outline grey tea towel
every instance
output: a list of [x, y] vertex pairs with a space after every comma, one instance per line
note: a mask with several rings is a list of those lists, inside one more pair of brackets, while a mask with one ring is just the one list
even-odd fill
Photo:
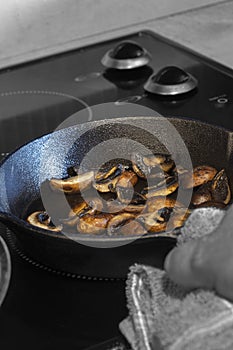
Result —
[[[233, 350], [233, 304], [230, 302], [218, 296], [212, 291], [201, 289], [189, 292], [175, 284], [169, 279], [164, 271], [149, 266], [139, 265], [136, 264], [130, 268], [126, 288], [126, 293], [129, 312], [129, 316], [120, 323], [119, 328], [134, 350], [198, 350]], [[190, 216], [186, 223], [178, 240], [178, 244], [182, 244], [188, 240], [193, 239], [203, 234], [210, 234], [216, 228], [223, 218], [226, 213], [222, 210], [210, 208], [202, 208], [194, 211]]]

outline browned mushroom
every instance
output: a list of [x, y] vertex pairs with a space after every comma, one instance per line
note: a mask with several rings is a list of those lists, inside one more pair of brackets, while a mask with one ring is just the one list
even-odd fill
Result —
[[195, 206], [199, 206], [205, 202], [209, 202], [216, 203], [216, 205], [218, 205], [217, 203], [223, 203], [224, 205], [228, 204], [231, 198], [231, 192], [228, 180], [224, 168], [217, 173], [211, 181], [207, 183], [202, 186], [194, 193], [192, 198], [192, 202]]
[[143, 235], [147, 233], [147, 231], [143, 225], [139, 222], [136, 220], [132, 220], [130, 221], [129, 221], [119, 229], [118, 234], [123, 235]]
[[27, 222], [34, 226], [52, 231], [58, 232], [62, 230], [62, 225], [56, 226], [52, 223], [51, 218], [45, 211], [37, 211], [35, 212], [34, 212], [27, 217]]
[[165, 178], [165, 179], [152, 186], [144, 188], [142, 192], [146, 197], [146, 198], [150, 198], [156, 196], [167, 196], [172, 193], [175, 192], [178, 187], [178, 182], [177, 175], [172, 175]]
[[126, 212], [136, 213], [140, 213], [145, 207], [145, 204], [140, 203], [130, 203], [126, 205], [119, 201], [115, 200], [110, 200], [106, 202], [108, 212], [113, 213], [117, 213], [125, 211]]
[[90, 198], [86, 200], [88, 201], [83, 201], [73, 206], [68, 215], [68, 219], [63, 219], [63, 223], [69, 226], [74, 226], [78, 223], [78, 218], [84, 215], [89, 214], [91, 215], [102, 211], [103, 207], [103, 203], [101, 199], [97, 197], [93, 198]]
[[106, 229], [109, 221], [113, 216], [112, 214], [108, 213], [100, 213], [95, 215], [87, 214], [78, 218], [77, 227], [78, 232], [86, 234], [99, 234], [105, 232]]
[[134, 153], [131, 158], [132, 162], [133, 169], [138, 176], [144, 179], [145, 179], [149, 176], [154, 177], [161, 177], [161, 170], [164, 172], [169, 172], [173, 168], [175, 164], [170, 155], [162, 154], [160, 154], [142, 155], [138, 153]]
[[[171, 212], [169, 208], [163, 208], [163, 213], [161, 211], [160, 213], [156, 212], [148, 213], [144, 213], [140, 215], [137, 217], [137, 221], [141, 223], [145, 227], [148, 232], [161, 232], [166, 230], [167, 223], [168, 217], [169, 215], [170, 218], [170, 214]], [[167, 216], [166, 220], [164, 216], [162, 215]]]
[[164, 207], [171, 208], [178, 207], [182, 207], [182, 204], [174, 199], [163, 196], [155, 196], [157, 197], [152, 197], [147, 200], [146, 205], [145, 212], [146, 212], [150, 213], [155, 212]]
[[119, 164], [115, 165], [107, 165], [102, 167], [95, 175], [95, 181], [97, 182], [109, 179], [114, 178], [121, 174], [125, 169], [125, 168], [122, 164]]
[[199, 188], [197, 190], [193, 195], [191, 201], [193, 205], [198, 206], [202, 204], [203, 203], [212, 201], [211, 187], [211, 183], [209, 182], [207, 183], [206, 183]]
[[60, 179], [52, 178], [49, 182], [51, 188], [56, 191], [63, 192], [67, 194], [72, 194], [77, 193], [90, 187], [93, 181], [94, 177], [94, 173], [95, 172], [92, 171], [81, 174], [63, 179]]
[[221, 202], [225, 204], [227, 204], [230, 202], [231, 196], [231, 192], [228, 180], [226, 173], [224, 169], [222, 169], [216, 174], [211, 183], [211, 188], [212, 198], [214, 202]]
[[100, 192], [105, 193], [115, 191], [115, 187], [121, 175], [125, 172], [125, 168], [122, 164], [118, 164], [109, 168], [105, 168], [98, 172], [95, 176], [95, 181], [93, 184], [94, 188]]
[[[123, 230], [122, 232], [127, 232], [124, 230], [128, 230], [128, 226], [128, 223], [135, 219], [136, 217], [136, 215], [132, 213], [125, 213], [125, 212], [116, 215], [112, 217], [110, 221], [108, 223], [107, 232], [109, 236], [114, 236], [112, 235], [118, 234]], [[135, 232], [130, 232], [132, 233], [136, 233], [140, 229], [140, 232], [142, 232], [142, 228], [140, 224], [139, 222], [139, 225], [135, 225], [134, 228]], [[126, 225], [127, 225], [124, 229], [122, 228]], [[133, 227], [132, 225], [131, 228]]]
[[155, 154], [149, 156], [143, 157], [143, 160], [144, 164], [150, 168], [156, 167], [157, 166], [161, 167], [161, 168], [164, 172], [168, 172], [173, 168], [175, 164], [173, 159], [172, 159], [170, 155], [166, 154]]
[[133, 186], [135, 186], [138, 180], [138, 178], [136, 174], [132, 171], [125, 171], [121, 176], [120, 174], [118, 181], [116, 182], [115, 189], [117, 196], [120, 202], [125, 203], [129, 203], [131, 200], [134, 194], [134, 190]]
[[181, 186], [184, 188], [188, 189], [190, 188], [199, 186], [204, 184], [212, 180], [218, 171], [214, 168], [210, 166], [206, 165], [201, 165], [203, 166], [198, 166], [194, 168], [192, 173], [189, 172], [182, 175], [180, 175]]

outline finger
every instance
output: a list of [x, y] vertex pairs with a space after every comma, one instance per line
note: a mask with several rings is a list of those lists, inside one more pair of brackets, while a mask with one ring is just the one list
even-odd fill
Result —
[[198, 288], [209, 288], [214, 289], [218, 294], [227, 298], [233, 301], [233, 230], [232, 226], [233, 220], [233, 205], [228, 210], [224, 218], [219, 226], [214, 232], [207, 236], [190, 241], [174, 249], [167, 255], [164, 266], [170, 279], [179, 284], [189, 289]]
[[207, 288], [213, 288], [213, 281], [214, 277], [212, 272], [212, 268], [209, 272], [209, 267], [206, 263], [205, 244], [202, 240], [193, 240], [178, 247], [173, 249], [166, 257], [164, 267], [170, 279], [176, 283], [186, 288], [191, 289], [200, 287]]

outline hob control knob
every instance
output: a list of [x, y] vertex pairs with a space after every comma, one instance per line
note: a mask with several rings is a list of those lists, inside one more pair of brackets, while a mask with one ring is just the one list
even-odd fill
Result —
[[101, 61], [104, 66], [108, 68], [118, 69], [123, 70], [139, 68], [148, 64], [151, 58], [149, 53], [137, 43], [132, 41], [124, 41], [119, 44], [113, 49], [109, 50], [104, 56]]
[[152, 75], [148, 80], [144, 86], [145, 90], [151, 93], [170, 96], [171, 95], [177, 95], [189, 92], [196, 88], [197, 84], [197, 80], [190, 74], [182, 69], [178, 67], [173, 66], [169, 66], [163, 68], [158, 72]]
[[136, 43], [127, 41], [128, 42], [125, 42], [121, 43], [114, 48], [110, 54], [110, 57], [121, 60], [122, 59], [133, 59], [138, 57], [142, 57], [144, 55], [144, 51], [143, 48]]
[[174, 66], [169, 66], [171, 67], [166, 67], [162, 69], [153, 77], [153, 81], [163, 85], [171, 85], [180, 84], [185, 82], [189, 79], [189, 75], [183, 70], [179, 68]]

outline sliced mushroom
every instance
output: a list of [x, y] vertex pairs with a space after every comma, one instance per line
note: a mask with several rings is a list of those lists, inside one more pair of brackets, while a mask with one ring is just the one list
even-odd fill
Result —
[[116, 184], [116, 188], [119, 187], [126, 188], [130, 187], [135, 186], [138, 181], [138, 178], [136, 174], [132, 171], [125, 171], [119, 176], [118, 180]]
[[135, 213], [139, 213], [145, 208], [145, 204], [137, 203], [130, 203], [127, 205], [126, 205], [119, 201], [115, 200], [110, 200], [105, 204], [107, 204], [107, 208], [108, 212], [113, 213], [117, 213], [125, 211], [126, 212]]
[[170, 212], [169, 208], [164, 208], [163, 210], [163, 214], [158, 212], [148, 213], [140, 215], [137, 217], [137, 221], [139, 221], [145, 227], [148, 232], [161, 232], [166, 230], [167, 223], [163, 215], [164, 214], [170, 217]]
[[173, 168], [175, 164], [170, 155], [166, 154], [156, 154], [154, 155], [150, 155], [143, 158], [144, 164], [149, 167], [152, 168], [158, 166], [162, 167], [161, 168], [164, 172], [168, 172]]
[[201, 165], [203, 166], [198, 166], [194, 168], [192, 173], [189, 172], [182, 175], [180, 177], [182, 187], [187, 189], [205, 184], [213, 179], [217, 172], [218, 171], [214, 168], [210, 166], [206, 165]]
[[151, 175], [156, 177], [161, 175], [157, 174], [161, 174], [161, 170], [165, 172], [169, 172], [173, 168], [175, 164], [170, 155], [162, 154], [153, 154], [145, 156], [138, 153], [134, 153], [131, 158], [132, 162], [133, 169], [138, 176], [144, 179]]
[[80, 203], [79, 203], [74, 206], [73, 207], [70, 211], [67, 219], [63, 219], [63, 223], [68, 226], [74, 226], [77, 224], [78, 218], [78, 217], [83, 215], [87, 213], [89, 209], [89, 208], [88, 204], [84, 201]]
[[93, 181], [94, 177], [94, 173], [95, 172], [92, 171], [81, 174], [63, 179], [60, 179], [52, 178], [49, 182], [51, 188], [56, 191], [63, 192], [67, 194], [72, 194], [77, 193], [90, 187]]
[[211, 187], [211, 183], [209, 182], [207, 183], [206, 183], [199, 188], [197, 190], [193, 195], [191, 201], [192, 204], [196, 206], [206, 202], [212, 201]]
[[107, 232], [109, 236], [112, 236], [119, 233], [120, 229], [125, 225], [136, 218], [136, 215], [131, 213], [125, 213], [125, 212], [116, 215], [112, 217], [110, 221], [108, 223]]
[[106, 166], [102, 168], [97, 172], [95, 176], [95, 180], [96, 182], [100, 182], [105, 180], [114, 178], [121, 174], [125, 169], [125, 167], [121, 164], [116, 164], [118, 165], [114, 165]]
[[122, 226], [121, 227], [117, 232], [121, 235], [143, 235], [147, 233], [147, 231], [143, 225], [139, 222], [138, 221], [133, 219], [126, 224]]
[[130, 171], [125, 171], [119, 178], [117, 182], [116, 181], [115, 189], [117, 196], [118, 199], [123, 203], [129, 203], [131, 200], [134, 194], [134, 187], [132, 186], [135, 186], [138, 180], [138, 178], [136, 174], [134, 172]]
[[83, 216], [84, 215], [89, 214], [91, 215], [101, 211], [103, 208], [103, 203], [101, 199], [97, 197], [95, 198], [87, 199], [87, 201], [88, 202], [84, 201], [73, 206], [68, 215], [68, 218], [63, 220], [63, 223], [69, 226], [74, 226], [77, 224], [79, 217]]
[[147, 199], [146, 199], [145, 195], [142, 194], [136, 191], [135, 190], [132, 198], [130, 202], [130, 204], [136, 205], [140, 205], [140, 204], [144, 205], [145, 204]]
[[88, 214], [78, 218], [77, 227], [78, 232], [86, 234], [98, 234], [103, 233], [106, 229], [109, 221], [113, 216], [112, 214], [106, 213], [101, 213], [93, 215]]
[[37, 211], [35, 212], [34, 212], [27, 217], [27, 222], [34, 226], [52, 231], [58, 232], [62, 230], [62, 225], [56, 226], [52, 223], [50, 216], [44, 211]]
[[155, 212], [164, 207], [171, 208], [177, 207], [181, 207], [183, 205], [172, 198], [168, 198], [163, 196], [159, 196], [157, 197], [152, 197], [147, 200], [146, 205], [145, 212], [146, 212], [150, 213]]
[[150, 198], [156, 196], [167, 196], [172, 193], [175, 192], [178, 187], [178, 180], [176, 175], [172, 175], [174, 176], [169, 176], [155, 185], [153, 186], [147, 187], [143, 189], [142, 194], [146, 196], [146, 198]]
[[231, 198], [231, 192], [228, 180], [224, 168], [217, 173], [211, 181], [207, 183], [202, 186], [194, 193], [192, 198], [192, 202], [195, 206], [199, 206], [205, 202], [222, 203], [225, 205], [229, 203]]
[[95, 177], [95, 182], [93, 185], [94, 188], [100, 192], [105, 193], [110, 192], [114, 192], [115, 190], [116, 183], [117, 183], [121, 175], [125, 172], [125, 168], [122, 164], [118, 164], [118, 165], [108, 168], [97, 173]]
[[220, 202], [226, 204], [227, 204], [230, 202], [231, 196], [231, 192], [228, 180], [226, 173], [224, 169], [222, 169], [216, 174], [211, 183], [211, 187], [212, 199], [214, 202]]

